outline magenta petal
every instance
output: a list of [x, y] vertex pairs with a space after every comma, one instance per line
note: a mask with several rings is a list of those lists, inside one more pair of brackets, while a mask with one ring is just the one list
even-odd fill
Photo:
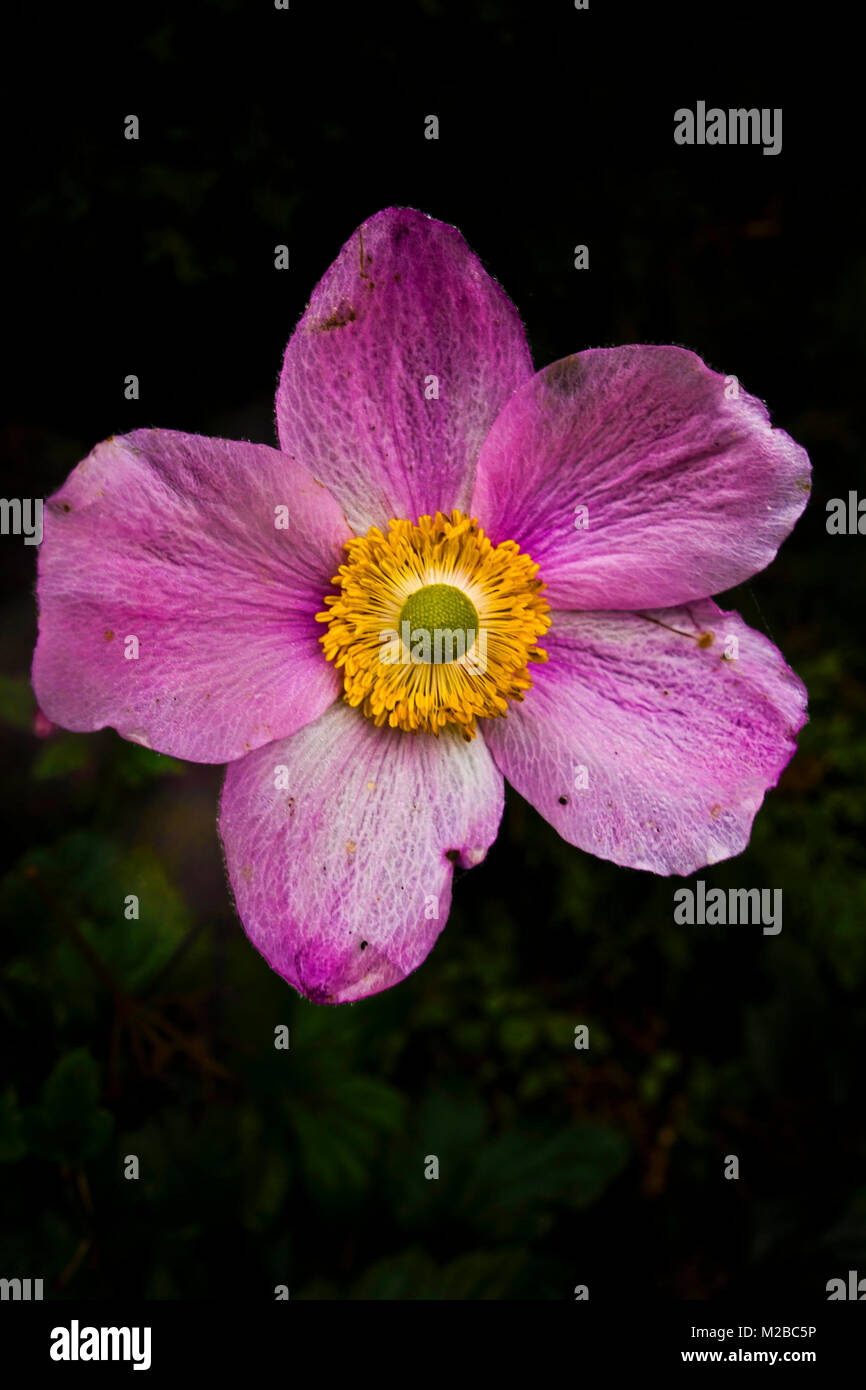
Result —
[[515, 388], [532, 375], [531, 359], [517, 312], [454, 228], [413, 210], [390, 208], [371, 217], [354, 233], [316, 288], [308, 308], [287, 346], [276, 405], [281, 448], [305, 465], [332, 490], [357, 534], [396, 518], [468, 508], [478, 451], [493, 421]]
[[734, 586], [768, 565], [804, 508], [811, 482], [808, 454], [780, 429], [771, 428], [766, 408], [731, 379], [711, 371], [695, 354], [677, 347], [629, 346], [585, 351], [555, 363], [535, 375], [511, 399], [495, 423], [481, 451], [471, 510], [495, 543], [512, 538], [538, 562], [552, 607], [566, 609], [632, 609], [684, 603]]
[[299, 733], [228, 766], [219, 821], [228, 871], [240, 917], [251, 941], [276, 971], [313, 1002], [334, 1004], [361, 999], [390, 987], [415, 969], [426, 957], [448, 918], [454, 862], [468, 868], [482, 860], [496, 835], [503, 808], [503, 780], [480, 736], [470, 743], [446, 734], [436, 738], [377, 727], [342, 701]]
[[570, 843], [617, 864], [664, 874], [684, 874], [740, 853], [748, 843], [753, 817], [795, 750], [795, 735], [805, 722], [806, 690], [771, 642], [745, 625], [737, 614], [723, 612], [709, 599], [684, 607], [650, 613], [557, 613], [544, 641], [550, 663], [533, 668], [534, 687], [506, 718], [485, 724], [485, 740], [505, 777]]
[[[221, 763], [292, 732], [318, 716], [339, 694], [341, 680], [323, 656], [315, 617], [341, 558], [348, 527], [334, 499], [298, 465], [264, 445], [223, 441], [160, 430], [143, 430], [99, 444], [45, 506], [43, 541], [39, 551], [39, 636], [32, 677], [39, 704], [50, 720], [79, 732], [112, 725], [125, 737], [180, 758]], [[277, 529], [278, 507], [288, 507], [288, 529]]]

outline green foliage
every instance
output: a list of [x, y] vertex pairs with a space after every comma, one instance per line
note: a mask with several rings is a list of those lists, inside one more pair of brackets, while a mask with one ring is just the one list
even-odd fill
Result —
[[363, 1300], [494, 1300], [509, 1296], [528, 1258], [522, 1250], [471, 1251], [444, 1265], [438, 1263], [422, 1250], [411, 1249], [391, 1258], [377, 1262], [353, 1285], [348, 1297]]
[[51, 738], [41, 746], [33, 763], [32, 776], [38, 782], [66, 776], [77, 771], [90, 763], [93, 751], [92, 744], [85, 735], [61, 734]]
[[31, 731], [36, 710], [33, 693], [28, 680], [24, 678], [15, 678], [0, 674], [0, 723], [22, 731]]
[[297, 1141], [299, 1157], [309, 1189], [321, 1200], [368, 1187], [371, 1164], [378, 1152], [381, 1135], [393, 1134], [399, 1127], [403, 1106], [402, 1097], [390, 1086], [372, 1077], [350, 1076], [344, 1077], [326, 1076], [326, 1086], [314, 1105], [292, 1107], [285, 1117]]
[[39, 1157], [76, 1166], [83, 1164], [100, 1153], [107, 1143], [113, 1128], [112, 1116], [100, 1103], [100, 1067], [86, 1048], [77, 1048], [59, 1061], [44, 1084], [40, 1102], [27, 1113], [26, 1122], [30, 1150]]
[[[12, 933], [21, 950], [8, 966], [5, 978], [45, 988], [60, 1019], [92, 1010], [105, 993], [105, 982], [94, 971], [85, 947], [90, 947], [118, 988], [135, 995], [160, 971], [189, 929], [189, 912], [153, 850], [143, 844], [122, 850], [103, 833], [76, 831], [60, 838], [50, 850], [32, 853], [0, 883], [0, 902], [12, 920]], [[125, 917], [125, 902], [131, 895], [139, 898], [140, 918], [132, 921]], [[37, 957], [32, 950], [34, 925], [43, 949]]]

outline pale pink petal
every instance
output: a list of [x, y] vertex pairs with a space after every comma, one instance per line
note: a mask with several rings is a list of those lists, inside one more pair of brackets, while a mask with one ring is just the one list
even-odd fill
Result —
[[332, 496], [297, 464], [264, 445], [208, 439], [164, 430], [143, 430], [99, 444], [46, 504], [39, 558], [39, 638], [33, 665], [33, 682], [41, 710], [55, 723], [80, 732], [110, 725], [127, 738], [180, 758], [216, 763], [240, 756], [315, 719], [340, 694], [340, 677], [323, 658], [315, 616], [340, 562], [348, 526]]
[[505, 777], [570, 843], [619, 865], [681, 875], [740, 853], [748, 843], [753, 817], [795, 750], [795, 736], [805, 721], [806, 690], [771, 642], [747, 626], [737, 614], [722, 612], [710, 599], [686, 606], [645, 614], [618, 612], [557, 613], [544, 640], [550, 662], [533, 668], [533, 687], [506, 718], [484, 723], [485, 740]]
[[513, 538], [538, 563], [550, 605], [564, 609], [630, 609], [684, 603], [732, 587], [767, 566], [806, 505], [810, 482], [809, 456], [783, 430], [771, 428], [766, 408], [735, 381], [712, 371], [693, 353], [677, 347], [629, 346], [585, 351], [546, 367], [523, 386], [501, 412], [482, 448], [471, 510], [495, 543]]
[[342, 701], [300, 732], [228, 766], [219, 821], [230, 881], [247, 935], [273, 968], [313, 1002], [334, 1004], [365, 998], [398, 982], [424, 961], [449, 916], [453, 864], [470, 867], [480, 862], [496, 835], [503, 808], [503, 782], [481, 737], [465, 744], [459, 736], [430, 737], [377, 727]]
[[307, 309], [287, 347], [276, 403], [280, 445], [330, 488], [357, 534], [374, 524], [384, 529], [390, 519], [468, 508], [479, 449], [495, 417], [515, 389], [532, 374], [531, 359], [517, 312], [454, 228], [411, 209], [389, 208], [370, 218], [354, 233], [316, 288]]

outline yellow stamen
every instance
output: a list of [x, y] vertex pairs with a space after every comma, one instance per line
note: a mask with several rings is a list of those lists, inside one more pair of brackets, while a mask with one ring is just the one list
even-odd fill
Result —
[[456, 510], [449, 515], [421, 516], [417, 523], [392, 519], [386, 536], [376, 527], [346, 543], [347, 560], [333, 580], [341, 592], [324, 597], [327, 610], [315, 616], [329, 627], [321, 638], [326, 658], [343, 670], [345, 699], [378, 725], [437, 734], [446, 726], [458, 726], [467, 741], [476, 735], [476, 718], [506, 715], [509, 700], [521, 701], [532, 683], [527, 664], [546, 661], [548, 655], [535, 643], [551, 624], [537, 567], [513, 540], [494, 546], [474, 520]]

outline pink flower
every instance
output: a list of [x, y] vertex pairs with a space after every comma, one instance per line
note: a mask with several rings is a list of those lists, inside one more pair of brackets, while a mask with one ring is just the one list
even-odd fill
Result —
[[[764, 405], [681, 347], [635, 346], [583, 351], [534, 373], [518, 313], [453, 228], [408, 209], [385, 209], [357, 230], [321, 281], [287, 347], [276, 403], [280, 448], [145, 429], [98, 445], [47, 504], [39, 563], [40, 626], [32, 682], [47, 718], [74, 731], [113, 726], [122, 736], [183, 759], [228, 764], [219, 822], [230, 880], [245, 931], [273, 968], [315, 1003], [354, 1001], [392, 986], [423, 962], [448, 918], [453, 867], [478, 865], [498, 832], [506, 777], [571, 844], [621, 865], [680, 876], [743, 851], [766, 790], [777, 783], [805, 719], [806, 691], [773, 644], [708, 598], [764, 569], [806, 505], [810, 471], [806, 452], [770, 423]], [[436, 656], [423, 646], [443, 631], [466, 642]]]

